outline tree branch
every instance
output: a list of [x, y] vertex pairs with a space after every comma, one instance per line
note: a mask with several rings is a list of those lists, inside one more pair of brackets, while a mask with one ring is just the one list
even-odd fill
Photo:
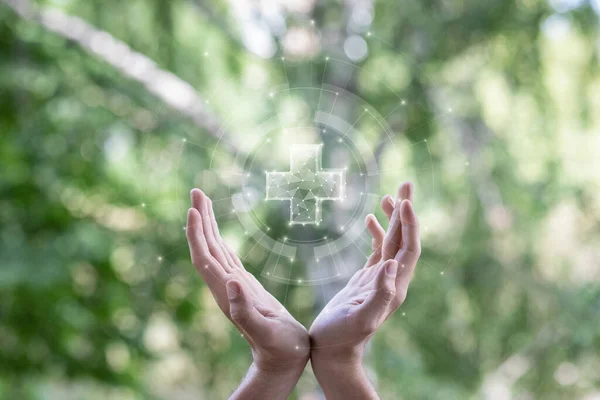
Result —
[[235, 154], [238, 150], [225, 138], [221, 123], [205, 105], [206, 101], [202, 97], [190, 84], [167, 70], [162, 69], [149, 57], [133, 50], [124, 42], [114, 37], [107, 32], [98, 29], [79, 17], [69, 15], [57, 9], [46, 7], [37, 7], [28, 0], [1, 0], [25, 20], [33, 21], [38, 23], [48, 30], [76, 43], [102, 60], [120, 71], [126, 76], [142, 84], [146, 89], [173, 109], [190, 118], [199, 127], [205, 130], [213, 137], [218, 140], [231, 152]]

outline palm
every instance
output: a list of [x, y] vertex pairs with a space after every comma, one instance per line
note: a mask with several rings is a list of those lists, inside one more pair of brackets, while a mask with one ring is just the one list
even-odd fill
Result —
[[368, 268], [364, 268], [357, 271], [344, 289], [343, 289], [334, 296], [318, 316], [311, 327], [311, 334], [320, 338], [319, 346], [331, 346], [343, 344], [355, 341], [361, 339], [364, 331], [369, 326], [363, 326], [355, 320], [357, 318], [360, 307], [369, 296], [375, 291], [379, 289], [376, 285], [375, 276], [380, 266], [378, 265]]
[[[316, 347], [329, 348], [335, 346], [352, 345], [369, 337], [391, 314], [404, 301], [410, 280], [420, 253], [420, 247], [418, 235], [418, 226], [411, 203], [412, 197], [412, 186], [404, 183], [399, 190], [398, 198], [404, 201], [395, 205], [385, 198], [382, 203], [382, 208], [390, 220], [390, 225], [387, 234], [372, 215], [367, 218], [367, 226], [373, 237], [373, 253], [364, 267], [356, 272], [345, 287], [332, 298], [315, 320], [309, 331]], [[394, 269], [398, 268], [393, 277], [386, 277], [384, 269], [390, 265], [394, 261]]]
[[[219, 233], [210, 199], [196, 189], [191, 193], [193, 206], [188, 213], [187, 236], [193, 263], [205, 281], [222, 311], [236, 326], [241, 331], [252, 346], [255, 355], [267, 360], [274, 355], [280, 357], [293, 354], [297, 355], [299, 350], [308, 350], [307, 338], [308, 334], [306, 330], [281, 304], [277, 299], [268, 292], [252, 274], [246, 271], [237, 255], [223, 240]], [[232, 289], [243, 297], [243, 309], [238, 310], [238, 315], [234, 315], [237, 310], [232, 310], [231, 293], [231, 282], [235, 282], [236, 288]], [[243, 311], [244, 315], [239, 314]]]

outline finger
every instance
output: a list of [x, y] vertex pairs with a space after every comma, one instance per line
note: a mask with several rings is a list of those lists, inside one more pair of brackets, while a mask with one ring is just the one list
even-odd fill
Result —
[[263, 337], [269, 332], [266, 318], [257, 311], [248, 295], [238, 280], [229, 280], [226, 286], [230, 306], [229, 309], [231, 319], [243, 333], [253, 340]]
[[200, 216], [198, 212], [195, 208], [189, 208], [187, 218], [186, 235], [193, 264], [197, 267], [203, 267], [206, 263], [214, 264], [216, 260], [212, 256], [209, 251], [205, 236], [204, 235]]
[[[397, 199], [401, 200], [407, 199], [412, 202], [413, 196], [413, 184], [410, 182], [404, 182], [399, 188], [397, 192]], [[387, 195], [383, 197], [381, 203], [381, 207], [384, 212], [390, 221], [394, 209], [395, 203], [391, 195]]]
[[208, 204], [208, 208], [210, 220], [214, 237], [221, 247], [221, 250], [225, 257], [229, 266], [237, 266], [237, 263], [235, 261], [235, 257], [231, 257], [231, 255], [225, 244], [225, 243], [220, 234], [214, 213], [214, 210], [212, 206], [212, 202], [208, 196], [198, 189], [193, 189], [190, 194], [191, 195], [192, 203], [194, 207], [200, 207], [203, 200]]
[[414, 187], [412, 183], [410, 182], [405, 182], [398, 188], [397, 198], [401, 200], [408, 200], [412, 202], [413, 200], [413, 195]]
[[201, 193], [200, 189], [195, 188], [190, 191], [190, 195], [192, 204], [192, 206], [200, 212], [202, 192]]
[[372, 250], [373, 252], [369, 258], [366, 264], [367, 267], [371, 266], [377, 263], [381, 258], [381, 253], [383, 241], [385, 236], [385, 231], [372, 213], [366, 216], [365, 222], [366, 226], [372, 237]]
[[229, 271], [229, 264], [221, 246], [215, 235], [211, 220], [209, 208], [212, 210], [208, 197], [198, 189], [193, 189], [191, 193], [192, 203], [196, 203], [200, 214], [203, 232], [205, 237], [209, 252], [226, 271]]
[[188, 211], [186, 234], [190, 251], [192, 262], [209, 286], [213, 287], [213, 284], [223, 282], [226, 278], [226, 274], [209, 252], [207, 243], [203, 234], [201, 220], [198, 211], [194, 208], [190, 208]]
[[386, 318], [389, 311], [389, 306], [395, 295], [395, 281], [398, 265], [395, 260], [388, 260], [382, 265], [377, 274], [375, 284], [375, 289], [360, 306], [357, 315], [357, 319], [361, 327], [369, 334], [374, 332]]
[[[368, 214], [366, 218], [365, 217], [365, 222], [366, 226], [370, 233], [373, 239], [373, 242], [380, 244], [382, 243], [385, 235], [385, 231], [377, 219], [373, 214]], [[372, 249], [375, 250], [375, 248]]]
[[388, 218], [388, 222], [390, 220], [394, 209], [394, 201], [391, 195], [386, 195], [382, 198], [381, 205], [382, 210]]
[[419, 227], [417, 216], [410, 200], [405, 200], [401, 202], [400, 211], [400, 215], [402, 223], [402, 236], [403, 240], [402, 244], [401, 251], [411, 253], [417, 257], [419, 256], [421, 251]]
[[245, 269], [242, 264], [241, 261], [233, 249], [225, 242], [223, 242], [223, 246], [225, 250], [229, 255], [233, 261], [234, 265], [235, 265], [241, 269]]
[[400, 206], [400, 202], [398, 201], [391, 218], [389, 226], [383, 241], [382, 254], [382, 260], [386, 260], [391, 259], [395, 257], [400, 247], [401, 228]]
[[401, 303], [405, 300], [409, 284], [412, 279], [416, 265], [421, 253], [421, 249], [418, 220], [411, 203], [409, 200], [404, 200], [401, 206], [401, 217], [403, 221], [403, 245], [396, 258], [400, 267], [396, 281], [396, 293]]
[[217, 242], [221, 247], [221, 250], [225, 257], [227, 262], [230, 267], [237, 266], [228, 250], [222, 237], [220, 234], [214, 211], [212, 204], [212, 202], [208, 196], [204, 195], [207, 201], [207, 203], [211, 225], [214, 237], [216, 238]]
[[[401, 202], [408, 199], [412, 202], [413, 192], [413, 187], [412, 183], [408, 182], [404, 182], [399, 188], [397, 194], [397, 201], [399, 200]], [[399, 236], [398, 241], [400, 245], [401, 248], [402, 244], [402, 229]], [[401, 219], [401, 223], [402, 225], [402, 221]]]
[[235, 276], [242, 280], [251, 293], [258, 296], [261, 293], [267, 292], [264, 288], [256, 278], [254, 275], [247, 271], [245, 269], [239, 258], [232, 249], [227, 243], [223, 242], [223, 246], [225, 250], [230, 256], [233, 259], [234, 265], [242, 271]]

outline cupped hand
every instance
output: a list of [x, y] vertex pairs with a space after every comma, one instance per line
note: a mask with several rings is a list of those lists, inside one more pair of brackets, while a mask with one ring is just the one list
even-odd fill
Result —
[[237, 255], [224, 241], [219, 232], [210, 199], [200, 189], [193, 189], [191, 193], [192, 207], [188, 211], [186, 232], [193, 264], [201, 275], [222, 311], [234, 324], [251, 346], [255, 365], [257, 369], [266, 373], [275, 372], [282, 372], [287, 369], [303, 369], [309, 357], [310, 347], [308, 332], [281, 304], [278, 300], [267, 291], [252, 274], [246, 271]]
[[382, 209], [390, 220], [387, 232], [382, 228], [373, 215], [366, 216], [366, 225], [373, 238], [373, 252], [362, 269], [358, 270], [349, 281], [345, 288], [335, 295], [318, 316], [310, 328], [313, 368], [315, 363], [339, 360], [350, 362], [354, 361], [359, 362], [363, 347], [371, 336], [384, 322], [405, 300], [409, 284], [421, 252], [418, 222], [412, 204], [412, 184], [406, 183], [400, 187], [396, 203], [388, 195], [382, 199]]

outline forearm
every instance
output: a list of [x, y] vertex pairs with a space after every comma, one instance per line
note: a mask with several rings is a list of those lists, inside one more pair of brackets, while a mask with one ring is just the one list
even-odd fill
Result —
[[348, 399], [352, 400], [379, 399], [374, 387], [368, 379], [362, 365], [361, 358], [355, 359], [337, 359], [325, 356], [313, 355], [311, 358], [311, 364], [315, 375], [327, 399], [327, 400]]
[[283, 369], [278, 371], [272, 370], [267, 371], [259, 369], [254, 362], [250, 367], [247, 374], [239, 386], [229, 399], [232, 400], [253, 400], [272, 399], [276, 400], [281, 399], [286, 400], [302, 374], [304, 367], [291, 369]]

